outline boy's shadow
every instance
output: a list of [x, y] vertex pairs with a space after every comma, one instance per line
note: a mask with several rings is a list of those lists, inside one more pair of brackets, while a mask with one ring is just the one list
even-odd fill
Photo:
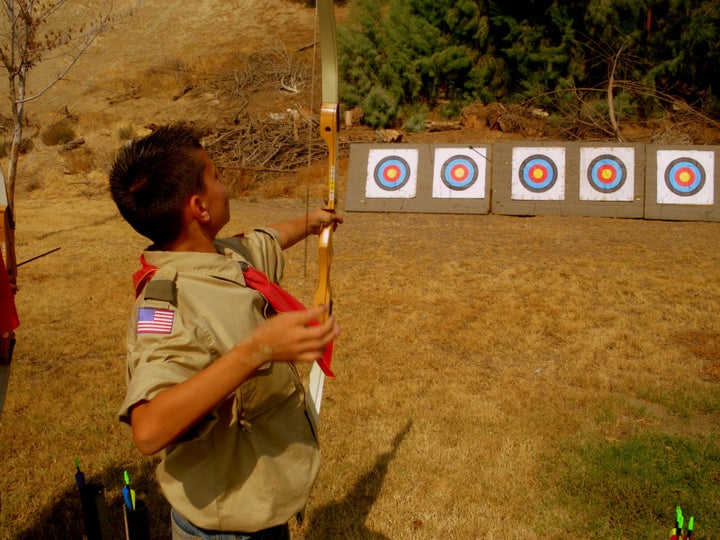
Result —
[[351, 491], [340, 501], [331, 503], [309, 512], [309, 522], [304, 536], [307, 540], [322, 539], [357, 538], [372, 540], [387, 540], [391, 538], [381, 533], [369, 530], [365, 525], [368, 516], [378, 497], [390, 464], [393, 460], [401, 443], [412, 427], [412, 419], [405, 426], [395, 437], [392, 444], [392, 449], [378, 457], [374, 466], [357, 480]]
[[[102, 484], [104, 488], [104, 496], [100, 498], [101, 513], [105, 510], [107, 528], [101, 527], [109, 533], [109, 538], [113, 540], [125, 539], [125, 531], [122, 494], [121, 490], [124, 484], [123, 471], [127, 469], [131, 479], [131, 486], [136, 491], [137, 497], [145, 502], [149, 510], [148, 517], [150, 538], [159, 540], [170, 538], [170, 508], [159, 489], [154, 474], [156, 460], [144, 459], [134, 467], [118, 464], [105, 468], [99, 476], [87, 475], [87, 484]], [[41, 511], [31, 528], [21, 531], [10, 531], [10, 538], [17, 540], [80, 540], [86, 538], [83, 509], [78, 488], [74, 483], [59, 495], [58, 500]], [[104, 508], [101, 502], [104, 498]]]
[[[373, 468], [360, 477], [346, 497], [340, 501], [331, 503], [310, 512], [309, 518], [303, 527], [305, 539], [360, 538], [374, 540], [390, 540], [386, 535], [366, 529], [365, 522], [379, 494], [390, 464], [394, 458], [400, 444], [412, 426], [411, 419], [394, 439], [391, 450], [379, 456]], [[109, 535], [112, 540], [125, 539], [122, 491], [123, 484], [123, 471], [127, 469], [138, 498], [144, 501], [147, 506], [150, 538], [154, 540], [167, 540], [171, 539], [170, 526], [170, 507], [158, 487], [154, 472], [157, 461], [152, 459], [143, 459], [134, 467], [128, 467], [122, 464], [115, 464], [107, 468], [97, 477], [88, 477], [86, 482], [104, 485], [104, 497]], [[86, 538], [82, 507], [78, 489], [74, 484], [61, 494], [56, 502], [41, 511], [32, 527], [22, 531], [9, 531], [13, 540], [81, 540]]]

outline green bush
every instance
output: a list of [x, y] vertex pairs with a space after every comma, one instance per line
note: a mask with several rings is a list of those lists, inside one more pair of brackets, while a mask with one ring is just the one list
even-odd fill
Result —
[[415, 107], [408, 110], [406, 119], [403, 125], [404, 128], [410, 132], [422, 132], [425, 128], [425, 124], [428, 114], [428, 110], [426, 106], [421, 106], [419, 107]]
[[364, 100], [360, 103], [360, 107], [364, 112], [364, 122], [371, 127], [376, 128], [386, 127], [392, 124], [397, 116], [397, 101], [391, 94], [381, 87], [377, 86], [372, 88]]

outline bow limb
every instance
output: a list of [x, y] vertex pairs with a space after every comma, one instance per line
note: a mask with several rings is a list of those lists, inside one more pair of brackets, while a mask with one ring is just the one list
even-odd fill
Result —
[[[337, 137], [339, 124], [337, 58], [335, 31], [335, 23], [332, 0], [318, 0], [317, 5], [319, 21], [322, 70], [322, 101], [320, 117], [320, 126], [321, 136], [328, 148], [327, 185], [325, 196], [325, 209], [335, 212], [337, 199], [336, 193], [337, 181]], [[318, 261], [320, 272], [319, 283], [313, 305], [325, 304], [332, 308], [332, 298], [329, 272], [333, 257], [332, 240], [334, 225], [333, 222], [322, 230], [318, 242]]]
[[[322, 76], [322, 102], [320, 116], [320, 126], [321, 136], [328, 148], [327, 187], [325, 195], [325, 209], [335, 212], [337, 201], [337, 138], [339, 123], [337, 51], [333, 0], [317, 0], [317, 13], [319, 26]], [[327, 318], [332, 310], [332, 290], [330, 280], [330, 271], [333, 255], [332, 241], [334, 224], [332, 223], [323, 229], [318, 238], [318, 254], [319, 280], [314, 299], [313, 305], [328, 305], [328, 311], [323, 320]], [[332, 343], [321, 360], [313, 364], [309, 376], [308, 397], [316, 425], [319, 418], [325, 374], [331, 374], [330, 367]]]
[[15, 340], [14, 330], [18, 327], [19, 321], [14, 301], [14, 296], [16, 289], [17, 266], [15, 253], [14, 232], [14, 222], [11, 205], [9, 203], [3, 174], [0, 168], [0, 246], [1, 250], [0, 267], [0, 415], [3, 409], [8, 383], [10, 366]]

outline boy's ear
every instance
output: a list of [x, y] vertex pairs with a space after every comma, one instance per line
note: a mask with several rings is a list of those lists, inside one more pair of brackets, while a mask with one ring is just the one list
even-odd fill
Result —
[[187, 207], [189, 211], [192, 218], [197, 220], [202, 223], [207, 223], [210, 219], [210, 215], [208, 210], [204, 204], [202, 199], [199, 195], [195, 194], [190, 197]]

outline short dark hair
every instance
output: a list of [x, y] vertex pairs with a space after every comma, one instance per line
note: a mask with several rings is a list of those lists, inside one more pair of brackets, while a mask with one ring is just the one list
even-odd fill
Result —
[[109, 178], [111, 195], [123, 218], [139, 233], [159, 245], [163, 245], [175, 239], [181, 231], [183, 209], [190, 196], [204, 192], [203, 173], [205, 163], [199, 151], [203, 148], [199, 133], [191, 126], [184, 123], [159, 127], [148, 136], [127, 144], [118, 154], [112, 167]]

